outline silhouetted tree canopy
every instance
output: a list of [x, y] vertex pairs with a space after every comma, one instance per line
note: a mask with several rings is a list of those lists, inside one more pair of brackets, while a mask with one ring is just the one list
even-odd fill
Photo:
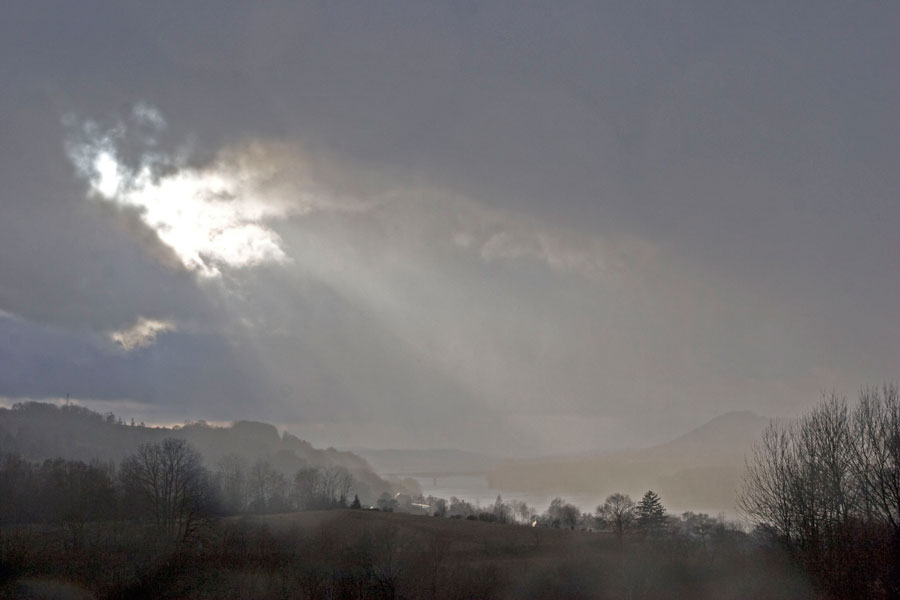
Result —
[[598, 506], [596, 513], [601, 522], [612, 530], [621, 542], [625, 534], [631, 529], [635, 519], [635, 505], [632, 499], [627, 495], [619, 493], [614, 493], [606, 498], [603, 504]]
[[844, 398], [833, 394], [792, 425], [773, 423], [765, 432], [748, 463], [740, 504], [743, 511], [788, 548], [797, 561], [807, 568], [823, 591], [839, 597], [900, 597], [900, 397], [896, 385], [886, 385], [882, 388], [867, 388], [861, 391], [858, 404], [851, 409]]
[[134, 455], [124, 460], [121, 467], [120, 477], [128, 504], [141, 517], [148, 514], [158, 530], [176, 541], [184, 541], [197, 531], [217, 509], [216, 494], [199, 452], [182, 439], [168, 438], [157, 444], [143, 444]]
[[644, 531], [653, 532], [657, 532], [665, 527], [667, 518], [665, 509], [662, 504], [659, 496], [651, 490], [646, 492], [635, 508], [636, 520], [636, 525]]

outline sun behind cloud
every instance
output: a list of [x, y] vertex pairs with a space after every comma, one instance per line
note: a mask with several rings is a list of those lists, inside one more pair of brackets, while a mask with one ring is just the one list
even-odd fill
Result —
[[[203, 167], [178, 166], [174, 158], [155, 152], [146, 152], [137, 168], [127, 165], [119, 157], [116, 144], [126, 133], [124, 125], [110, 131], [103, 131], [95, 123], [89, 122], [82, 127], [82, 135], [69, 143], [69, 154], [81, 177], [87, 181], [92, 195], [112, 204], [138, 209], [142, 221], [156, 233], [160, 240], [174, 251], [185, 267], [205, 277], [219, 277], [222, 267], [242, 268], [269, 262], [282, 263], [290, 260], [283, 250], [280, 235], [267, 225], [267, 221], [287, 217], [293, 210], [291, 206], [264, 196], [263, 189], [266, 175], [225, 153], [219, 160]], [[151, 124], [161, 128], [165, 122], [158, 116]], [[149, 109], [144, 107], [140, 114], [144, 115]]]

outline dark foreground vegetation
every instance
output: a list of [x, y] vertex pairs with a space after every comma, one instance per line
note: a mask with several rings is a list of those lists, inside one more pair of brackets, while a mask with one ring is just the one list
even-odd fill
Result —
[[774, 424], [767, 429], [749, 461], [740, 503], [743, 511], [758, 522], [810, 576], [817, 589], [831, 598], [900, 598], [900, 394], [896, 385], [863, 389], [857, 403], [851, 408], [845, 398], [833, 394], [804, 417], [788, 425]]
[[386, 492], [360, 500], [359, 490], [371, 490], [345, 467], [306, 464], [289, 475], [261, 458], [250, 465], [238, 454], [224, 455], [210, 465], [189, 441], [171, 437], [143, 444], [120, 461], [27, 460], [15, 454], [0, 455], [0, 598], [485, 598], [682, 598], [887, 599], [900, 597], [900, 394], [894, 385], [864, 390], [855, 406], [833, 395], [804, 417], [789, 424], [773, 424], [763, 435], [747, 465], [740, 509], [756, 523], [752, 530], [701, 514], [668, 515], [660, 496], [649, 490], [637, 503], [626, 494], [612, 494], [591, 514], [557, 497], [542, 515], [522, 502], [498, 500], [488, 507], [412, 493]]
[[304, 467], [289, 478], [260, 461], [247, 471], [235, 457], [207, 468], [200, 453], [183, 439], [167, 438], [157, 443], [145, 443], [119, 464], [48, 459], [40, 464], [7, 454], [0, 462], [0, 598], [41, 597], [74, 598], [528, 598], [811, 598], [803, 574], [788, 562], [781, 546], [704, 515], [668, 516], [658, 496], [649, 491], [637, 504], [624, 494], [613, 494], [592, 515], [556, 498], [542, 515], [523, 503], [498, 501], [486, 508], [458, 500], [384, 493], [376, 502], [379, 508], [366, 510], [354, 491], [355, 480], [341, 468]]
[[124, 523], [94, 523], [84, 529], [77, 549], [64, 527], [6, 527], [2, 537], [3, 598], [19, 598], [31, 593], [54, 593], [73, 598], [300, 598], [395, 599], [399, 598], [468, 599], [535, 598], [691, 598], [740, 599], [813, 597], [803, 575], [791, 566], [779, 548], [725, 528], [701, 538], [680, 534], [626, 537], [623, 543], [611, 535], [542, 527], [513, 526], [364, 510], [336, 510], [222, 519], [185, 544], [173, 547], [151, 530]]

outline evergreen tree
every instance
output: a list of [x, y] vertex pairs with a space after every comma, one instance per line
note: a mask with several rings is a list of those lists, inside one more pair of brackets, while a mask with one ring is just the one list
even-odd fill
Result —
[[357, 494], [356, 494], [353, 501], [350, 506], [351, 509], [359, 509], [361, 508], [361, 504]]
[[659, 531], [664, 527], [666, 520], [666, 512], [660, 500], [660, 496], [651, 490], [646, 492], [636, 507], [637, 519], [638, 528], [648, 531]]

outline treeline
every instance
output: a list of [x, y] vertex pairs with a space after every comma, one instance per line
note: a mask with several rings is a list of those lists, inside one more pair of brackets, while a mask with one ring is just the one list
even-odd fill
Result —
[[[37, 596], [31, 586], [53, 581], [88, 589], [99, 598], [422, 598], [578, 597], [582, 598], [757, 597], [807, 598], [805, 583], [782, 559], [781, 550], [718, 519], [691, 513], [669, 516], [657, 494], [649, 492], [637, 503], [624, 494], [613, 494], [591, 514], [557, 497], [542, 514], [520, 501], [504, 502], [501, 497], [485, 508], [462, 500], [384, 493], [375, 504], [380, 511], [350, 510], [333, 515], [319, 511], [272, 515], [262, 513], [347, 506], [362, 509], [349, 473], [336, 468], [302, 468], [289, 477], [264, 461], [247, 462], [234, 454], [206, 467], [199, 451], [183, 440], [173, 438], [143, 445], [120, 463], [49, 460], [36, 464], [11, 455], [0, 460], [0, 599]], [[432, 519], [382, 513], [396, 511], [427, 512]], [[616, 535], [589, 535], [571, 529], [608, 531]], [[224, 514], [247, 515], [238, 519], [215, 519]]]
[[717, 525], [703, 533], [704, 520], [698, 520], [696, 530], [673, 526], [687, 520], [668, 517], [664, 534], [653, 535], [635, 525], [620, 541], [610, 535], [599, 535], [548, 526], [504, 526], [466, 519], [431, 518], [377, 511], [348, 510], [337, 512], [316, 511], [225, 519], [191, 537], [195, 543], [166, 546], [152, 543], [151, 528], [136, 527], [131, 522], [90, 524], [85, 542], [74, 551], [65, 528], [25, 526], [4, 528], [0, 537], [0, 599], [31, 597], [85, 597], [84, 590], [97, 598], [120, 599], [161, 598], [234, 599], [263, 598], [324, 600], [332, 598], [395, 600], [403, 598], [461, 599], [560, 598], [654, 600], [677, 598], [752, 600], [759, 598], [813, 599], [803, 577], [786, 561], [780, 548], [759, 543], [753, 536]]
[[281, 512], [311, 509], [346, 507], [356, 481], [343, 467], [306, 467], [297, 471], [291, 480], [262, 458], [247, 466], [239, 455], [230, 455], [217, 462], [214, 468], [205, 467], [201, 453], [183, 439], [167, 438], [161, 442], [142, 444], [136, 453], [124, 459], [118, 466], [111, 462], [87, 463], [56, 458], [33, 464], [15, 455], [0, 456], [0, 525], [46, 523], [66, 525], [74, 531], [90, 522], [129, 520], [152, 525], [157, 532], [175, 541], [185, 541], [216, 516]]
[[[125, 458], [135, 453], [142, 444], [158, 444], [168, 437], [182, 439], [202, 453], [208, 468], [218, 471], [220, 463], [237, 457], [241, 472], [237, 478], [252, 479], [254, 469], [258, 480], [270, 477], [268, 471], [279, 472], [285, 476], [289, 485], [296, 471], [310, 467], [326, 469], [340, 467], [350, 473], [360, 496], [373, 502], [381, 492], [401, 487], [379, 478], [364, 460], [355, 454], [330, 448], [319, 449], [287, 432], [280, 433], [274, 425], [249, 421], [238, 421], [226, 427], [211, 426], [203, 421], [187, 422], [183, 426], [151, 427], [108, 413], [104, 415], [74, 404], [58, 406], [50, 403], [27, 402], [16, 404], [11, 408], [0, 408], [0, 455], [15, 454], [29, 461], [38, 462], [59, 457], [90, 463], [97, 460], [118, 465]], [[251, 492], [244, 491], [250, 502], [258, 501]], [[270, 487], [277, 487], [279, 482], [273, 479]], [[244, 484], [236, 481], [238, 490]], [[280, 499], [275, 491], [275, 502]]]
[[211, 468], [204, 465], [203, 456], [183, 439], [168, 438], [159, 443], [146, 443], [120, 463], [71, 461], [59, 458], [34, 464], [12, 454], [0, 458], [0, 525], [45, 523], [63, 525], [72, 533], [72, 543], [78, 545], [79, 533], [88, 523], [124, 520], [145, 525], [164, 539], [180, 543], [188, 542], [216, 517], [344, 508], [363, 508], [431, 515], [440, 518], [473, 520], [498, 524], [613, 532], [621, 542], [630, 533], [685, 533], [738, 528], [706, 516], [687, 513], [680, 518], [668, 516], [657, 494], [649, 490], [638, 504], [625, 494], [613, 494], [591, 514], [560, 498], [554, 499], [543, 514], [519, 499], [505, 503], [499, 494], [493, 505], [484, 507], [453, 497], [449, 500], [433, 496], [383, 493], [372, 507], [360, 502], [351, 473], [340, 467], [307, 467], [297, 470], [290, 479], [262, 458], [250, 464], [237, 454], [226, 455]]
[[858, 403], [851, 408], [845, 398], [833, 394], [805, 416], [790, 425], [773, 424], [765, 432], [748, 463], [740, 507], [773, 539], [784, 546], [798, 564], [804, 567], [822, 593], [835, 598], [900, 598], [900, 394], [896, 385], [886, 385], [881, 388], [866, 388], [860, 392]]
[[31, 463], [16, 455], [0, 456], [0, 524], [85, 522], [106, 519], [119, 513], [123, 504], [120, 492], [115, 485], [114, 466], [97, 462], [90, 464], [62, 459], [49, 459], [40, 464]]
[[381, 495], [374, 508], [387, 512], [404, 512], [430, 515], [434, 517], [540, 528], [553, 528], [613, 534], [621, 545], [628, 539], [643, 540], [650, 538], [660, 542], [663, 538], [684, 539], [705, 542], [713, 539], [758, 537], [747, 533], [741, 523], [726, 520], [723, 516], [715, 516], [689, 511], [675, 516], [666, 510], [659, 495], [649, 489], [637, 503], [627, 494], [613, 493], [592, 512], [587, 512], [559, 497], [553, 499], [543, 514], [517, 498], [506, 503], [499, 494], [492, 505], [483, 506], [453, 497], [448, 500], [433, 496]]

